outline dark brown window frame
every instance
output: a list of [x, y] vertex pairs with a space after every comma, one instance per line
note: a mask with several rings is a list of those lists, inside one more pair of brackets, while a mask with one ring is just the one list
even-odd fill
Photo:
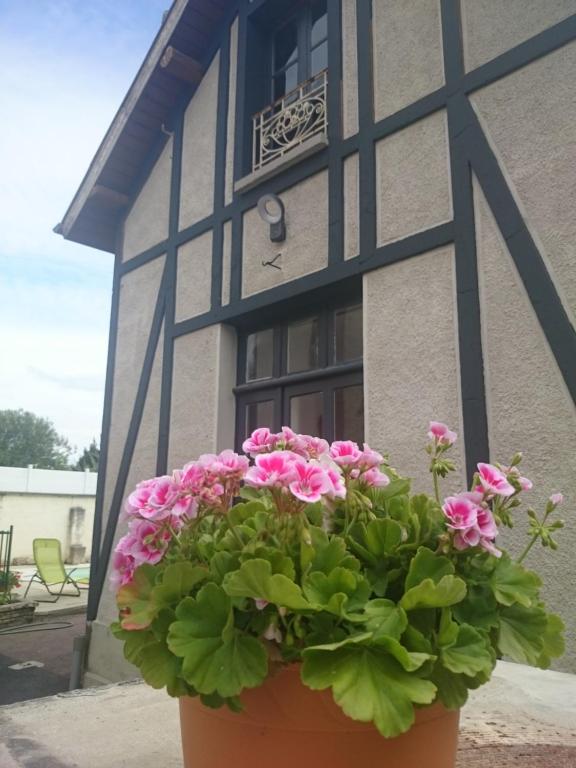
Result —
[[[269, 425], [273, 431], [279, 431], [283, 425], [289, 424], [290, 396], [319, 392], [323, 392], [323, 405], [324, 437], [330, 441], [334, 439], [335, 420], [334, 415], [335, 390], [363, 384], [363, 357], [341, 363], [334, 363], [335, 351], [335, 315], [340, 310], [361, 306], [361, 299], [351, 297], [350, 301], [324, 306], [315, 312], [310, 310], [293, 315], [281, 322], [254, 323], [243, 329], [238, 338], [238, 348], [237, 385], [234, 389], [236, 404], [235, 442], [237, 451], [245, 438], [246, 406], [259, 402], [274, 401], [274, 423]], [[319, 351], [318, 367], [294, 373], [287, 373], [288, 326], [294, 323], [312, 317], [319, 317]], [[271, 377], [246, 381], [247, 339], [251, 334], [269, 329], [274, 330], [274, 351]]]

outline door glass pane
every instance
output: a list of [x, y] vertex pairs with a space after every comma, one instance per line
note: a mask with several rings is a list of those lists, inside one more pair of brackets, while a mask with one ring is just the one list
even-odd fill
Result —
[[273, 373], [273, 348], [274, 334], [273, 329], [266, 329], [266, 330], [251, 334], [247, 337], [246, 358], [246, 380], [249, 381], [272, 377]]
[[364, 412], [363, 389], [362, 385], [355, 385], [335, 390], [334, 406], [335, 428], [335, 440], [351, 440], [356, 442], [362, 444], [364, 437]]
[[293, 89], [298, 85], [298, 68], [297, 64], [293, 64], [284, 71], [276, 75], [274, 79], [274, 100], [277, 100]]
[[284, 68], [288, 65], [295, 62], [297, 58], [297, 36], [298, 30], [296, 22], [291, 22], [280, 29], [274, 36], [274, 72]]
[[322, 436], [324, 431], [323, 418], [323, 395], [321, 391], [313, 393], [290, 397], [290, 425], [293, 430], [300, 433]]
[[288, 328], [287, 373], [293, 373], [308, 370], [318, 367], [318, 353], [319, 349], [318, 326], [318, 318], [308, 318], [308, 319], [290, 324]]
[[310, 74], [312, 77], [328, 67], [328, 49], [326, 41], [322, 43], [311, 52], [311, 70]]
[[319, 42], [327, 37], [327, 19], [326, 0], [313, 4], [312, 13], [311, 47], [313, 47]]
[[274, 428], [274, 400], [251, 403], [246, 405], [245, 422], [245, 437], [249, 436], [254, 430], [260, 427], [265, 427]]
[[361, 358], [363, 354], [362, 321], [362, 306], [357, 306], [340, 310], [335, 312], [335, 339], [334, 362], [338, 363]]

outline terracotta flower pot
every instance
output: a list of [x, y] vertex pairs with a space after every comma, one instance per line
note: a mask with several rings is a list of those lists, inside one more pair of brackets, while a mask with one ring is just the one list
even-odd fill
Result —
[[298, 667], [293, 666], [268, 679], [264, 685], [243, 694], [244, 713], [236, 714], [225, 708], [214, 710], [203, 706], [198, 698], [180, 698], [181, 726], [185, 768], [344, 768], [454, 768], [456, 759], [459, 713], [448, 711], [438, 704], [418, 710], [415, 724], [409, 732], [393, 739], [384, 739], [371, 724], [357, 722], [348, 718], [334, 702], [330, 691], [314, 692], [305, 687], [300, 680]]

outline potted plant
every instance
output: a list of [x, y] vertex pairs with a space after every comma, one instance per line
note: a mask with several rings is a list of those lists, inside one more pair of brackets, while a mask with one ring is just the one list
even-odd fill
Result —
[[33, 617], [36, 606], [35, 602], [21, 600], [14, 594], [13, 590], [18, 589], [21, 585], [21, 573], [8, 570], [0, 572], [0, 628], [5, 628], [11, 625], [29, 623], [33, 620]]
[[496, 546], [499, 526], [511, 527], [529, 480], [519, 473], [520, 453], [507, 465], [479, 464], [470, 490], [442, 498], [439, 481], [455, 468], [448, 453], [457, 436], [441, 423], [431, 422], [427, 447], [435, 495], [410, 494], [410, 481], [400, 476], [378, 452], [350, 441], [328, 442], [284, 428], [278, 435], [258, 428], [243, 445], [246, 457], [227, 450], [218, 455], [205, 455], [167, 476], [141, 482], [127, 500], [128, 531], [115, 548], [113, 577], [121, 617], [113, 631], [124, 643], [125, 657], [139, 668], [146, 683], [179, 697], [186, 768], [313, 765], [317, 768], [375, 764], [388, 766], [448, 768], [455, 763], [459, 711], [470, 691], [487, 682], [499, 657], [546, 668], [563, 650], [561, 619], [546, 612], [540, 596], [541, 579], [522, 563], [536, 541], [555, 549], [553, 534], [563, 523], [551, 520], [563, 497], [552, 495], [541, 518], [529, 508], [529, 542], [517, 560]]

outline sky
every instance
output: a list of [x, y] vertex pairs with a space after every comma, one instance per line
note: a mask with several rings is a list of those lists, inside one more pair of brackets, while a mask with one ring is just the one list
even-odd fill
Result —
[[60, 222], [101, 140], [159, 28], [163, 13], [170, 5], [170, 0], [0, 0], [0, 409], [24, 409], [51, 420], [58, 431], [80, 452], [93, 438], [100, 439], [113, 265], [112, 255], [66, 241], [51, 230]]

